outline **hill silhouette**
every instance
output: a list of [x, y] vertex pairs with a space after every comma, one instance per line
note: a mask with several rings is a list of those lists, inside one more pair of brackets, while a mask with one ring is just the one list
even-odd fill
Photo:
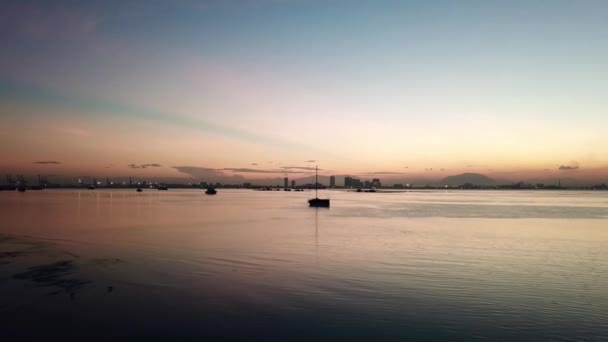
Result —
[[450, 176], [443, 178], [439, 183], [443, 185], [447, 185], [454, 186], [462, 185], [468, 183], [476, 185], [493, 185], [497, 184], [497, 181], [484, 175], [476, 173], [462, 173], [464, 174]]

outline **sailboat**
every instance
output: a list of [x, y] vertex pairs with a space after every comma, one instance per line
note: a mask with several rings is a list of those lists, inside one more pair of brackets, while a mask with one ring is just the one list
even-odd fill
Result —
[[308, 200], [309, 206], [312, 207], [325, 207], [329, 208], [330, 206], [330, 199], [322, 199], [318, 198], [318, 165], [315, 170], [316, 171], [315, 178], [315, 198], [311, 199]]

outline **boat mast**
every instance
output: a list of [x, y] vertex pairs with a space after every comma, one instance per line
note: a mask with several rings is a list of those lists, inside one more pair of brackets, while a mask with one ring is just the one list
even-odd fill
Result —
[[315, 171], [316, 171], [315, 178], [315, 197], [318, 198], [318, 192], [317, 194], [318, 190], [318, 166], [317, 164]]

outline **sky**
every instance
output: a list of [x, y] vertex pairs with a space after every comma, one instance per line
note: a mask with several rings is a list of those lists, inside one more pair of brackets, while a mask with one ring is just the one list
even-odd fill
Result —
[[203, 1], [57, 1], [2, 1], [0, 11], [0, 171], [7, 173], [110, 177], [176, 177], [231, 180], [307, 176], [317, 163], [324, 174], [436, 179], [469, 171], [509, 180], [569, 178], [594, 182], [608, 180], [608, 1], [301, 1], [297, 0]]

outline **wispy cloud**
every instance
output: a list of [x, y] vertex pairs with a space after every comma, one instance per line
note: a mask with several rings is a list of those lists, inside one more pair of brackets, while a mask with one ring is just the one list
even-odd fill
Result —
[[[181, 127], [198, 130], [244, 141], [249, 141], [288, 148], [309, 150], [315, 148], [300, 143], [266, 135], [253, 133], [228, 126], [220, 125], [193, 117], [183, 116], [156, 110], [86, 97], [66, 96], [42, 87], [34, 87], [17, 82], [9, 81], [0, 81], [0, 99], [8, 99], [12, 101], [41, 104], [79, 110], [93, 110], [97, 112], [102, 112], [106, 115], [120, 118], [131, 117], [139, 120], [143, 119], [153, 121], [161, 122]], [[57, 129], [74, 135], [91, 136], [92, 132], [72, 127], [57, 127]]]
[[215, 169], [218, 171], [226, 171], [236, 173], [247, 173], [270, 174], [295, 174], [308, 173], [315, 168], [295, 167], [282, 167], [278, 169], [265, 169], [243, 168], [227, 168]]
[[[284, 166], [280, 168], [282, 169], [291, 170], [298, 170], [313, 171], [317, 169], [314, 167], [310, 167], [292, 166]], [[324, 170], [320, 168], [317, 170], [322, 171]]]
[[560, 165], [558, 169], [562, 171], [575, 170], [579, 169], [579, 166], [573, 165]]
[[40, 164], [62, 164], [58, 161], [36, 161], [33, 163]]
[[308, 161], [304, 161], [309, 163], [316, 162], [316, 160], [315, 160], [306, 160]]
[[141, 165], [133, 164], [129, 164], [128, 166], [129, 168], [138, 169], [140, 168], [143, 169], [150, 167], [161, 167], [163, 166], [157, 163], [150, 163], [148, 164], [139, 164]]
[[377, 171], [375, 172], [366, 172], [361, 174], [364, 175], [394, 175], [405, 174], [401, 172], [385, 171]]
[[219, 170], [212, 168], [192, 166], [174, 166], [172, 167], [180, 172], [201, 180], [210, 181], [231, 182], [238, 183], [242, 183], [246, 179], [242, 176], [237, 174], [229, 175]]
[[280, 173], [284, 171], [280, 170], [265, 170], [261, 169], [243, 168], [222, 168], [224, 169], [219, 169], [217, 170], [244, 173]]

